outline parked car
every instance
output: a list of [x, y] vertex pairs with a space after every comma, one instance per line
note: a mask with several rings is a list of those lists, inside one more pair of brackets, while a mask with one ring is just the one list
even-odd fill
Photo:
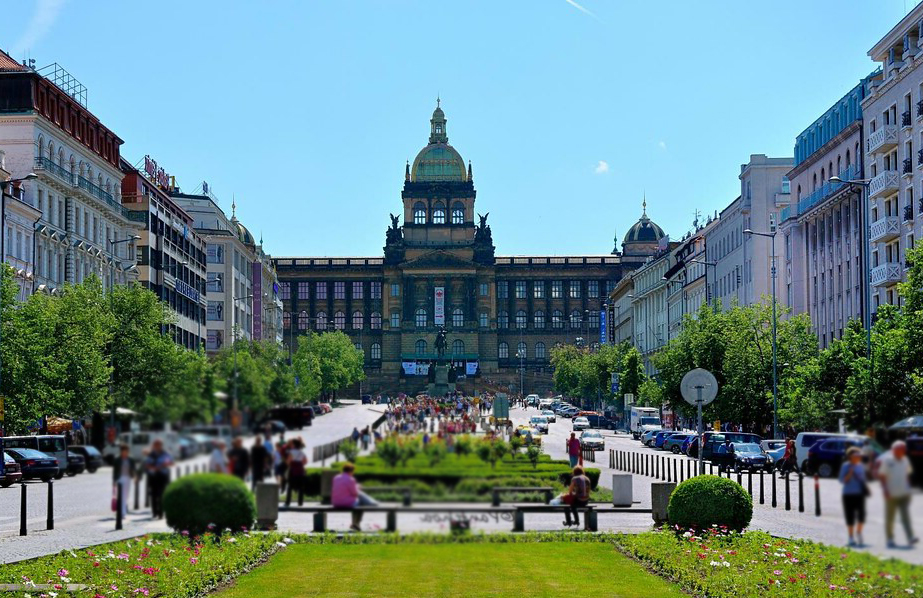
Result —
[[103, 454], [107, 462], [111, 463], [118, 457], [120, 445], [124, 444], [129, 447], [129, 456], [138, 462], [145, 458], [155, 440], [160, 440], [168, 453], [174, 456], [181, 456], [181, 447], [178, 433], [173, 431], [136, 431], [120, 433], [118, 437], [118, 441], [115, 445], [110, 444], [104, 447]]
[[283, 422], [279, 420], [264, 418], [255, 423], [252, 429], [254, 434], [266, 434], [268, 429], [270, 435], [284, 434], [289, 427]]
[[[705, 448], [703, 458], [710, 461], [712, 449], [719, 444], [723, 444], [728, 440], [732, 443], [754, 443], [759, 444], [762, 440], [758, 435], [749, 433], [733, 432], [704, 432], [705, 444]], [[691, 457], [698, 458], [698, 438], [696, 435], [690, 444], [686, 454]], [[720, 436], [720, 439], [713, 437]]]
[[325, 414], [327, 412], [319, 405], [312, 405], [309, 407], [313, 410], [314, 416], [320, 416]]
[[735, 461], [734, 466], [737, 471], [747, 470], [752, 471], [756, 471], [763, 470], [771, 472], [773, 466], [770, 458], [759, 444], [753, 443], [733, 443]]
[[840, 467], [845, 459], [846, 452], [849, 448], [854, 446], [865, 449], [867, 444], [864, 440], [856, 438], [829, 438], [819, 441], [810, 448], [808, 454], [807, 467], [802, 471], [807, 474], [817, 473], [820, 477], [834, 477], [838, 475]]
[[653, 428], [643, 431], [639, 439], [643, 445], [649, 447], [653, 445], [651, 444], [655, 437], [661, 430], [660, 428]]
[[10, 448], [5, 451], [19, 464], [23, 479], [27, 480], [36, 479], [46, 482], [57, 476], [59, 469], [59, 465], [58, 460], [54, 457], [45, 453], [33, 449], [23, 448]]
[[534, 416], [530, 418], [530, 425], [541, 433], [546, 435], [549, 431], [549, 424], [547, 418], [543, 416]]
[[520, 431], [520, 436], [525, 443], [529, 434], [531, 434], [533, 444], [537, 446], [541, 446], [542, 442], [541, 433], [536, 429], [527, 424], [523, 424], [518, 427], [519, 433]]
[[769, 452], [773, 451], [779, 448], [784, 448], [787, 440], [781, 439], [776, 439], [774, 440], [763, 440], [760, 444], [764, 451]]
[[102, 466], [104, 461], [101, 453], [95, 446], [89, 445], [73, 445], [68, 447], [68, 451], [82, 455], [84, 458], [86, 466], [86, 471], [90, 473], [95, 473], [98, 468]]
[[179, 450], [178, 458], [181, 460], [189, 459], [199, 454], [200, 450], [198, 442], [197, 442], [188, 436], [184, 435], [180, 435], [177, 439], [177, 443]]
[[682, 443], [680, 449], [680, 453], [688, 455], [689, 453], [689, 449], [692, 443], [697, 440], [697, 434], [690, 434]]
[[597, 414], [585, 416], [589, 422], [592, 428], [606, 429], [613, 430], [616, 428], [615, 422], [609, 418], [605, 416]]
[[22, 477], [22, 473], [19, 465], [12, 456], [4, 452], [3, 454], [4, 462], [4, 474], [0, 478], [0, 486], [6, 488], [17, 482], [21, 481]]
[[372, 404], [372, 399], [371, 395], [362, 395], [361, 398], [361, 404], [365, 405], [370, 404]]
[[210, 454], [214, 449], [218, 439], [204, 434], [195, 433], [191, 434], [185, 434], [185, 436], [192, 438], [197, 442], [203, 454]]
[[868, 437], [855, 434], [846, 434], [815, 432], [802, 432], [797, 435], [795, 439], [795, 445], [797, 462], [803, 472], [807, 471], [810, 467], [809, 461], [809, 451], [820, 441], [830, 439], [851, 439], [860, 441]]
[[542, 416], [546, 418], [549, 423], [555, 423], [556, 421], [556, 415], [553, 410], [547, 409], [543, 411], [542, 412]]
[[269, 410], [264, 420], [282, 421], [289, 430], [301, 429], [305, 426], [311, 426], [316, 413], [314, 409], [310, 406], [297, 406], [293, 407], [276, 407]]
[[682, 451], [682, 447], [689, 438], [694, 435], [687, 433], [673, 433], [666, 438], [663, 443], [662, 448], [675, 454], [680, 454]]
[[588, 419], [585, 417], [575, 417], [573, 420], [572, 429], [576, 431], [581, 430], [587, 430], [590, 426]]
[[785, 445], [775, 448], [766, 452], [772, 461], [773, 468], [776, 468], [778, 463], [779, 463], [783, 460], [785, 453]]
[[599, 431], [587, 429], [582, 432], [579, 438], [581, 445], [581, 447], [594, 450], [604, 450], [605, 446], [605, 442], [602, 435]]
[[651, 443], [654, 448], [662, 449], [665, 442], [667, 438], [678, 432], [673, 431], [661, 430], [654, 435], [653, 443]]
[[66, 472], [68, 476], [72, 477], [80, 473], [83, 473], [86, 469], [86, 461], [82, 455], [68, 449], [67, 454], [68, 462]]
[[38, 435], [34, 436], [10, 436], [4, 438], [4, 448], [17, 448], [30, 449], [44, 453], [53, 457], [59, 462], [59, 470], [55, 476], [56, 479], [61, 479], [64, 475], [67, 469], [66, 440], [63, 435]]
[[222, 440], [229, 447], [233, 438], [232, 427], [225, 425], [199, 425], [189, 427], [184, 429], [184, 433], [188, 435], [204, 435], [214, 440]]
[[320, 403], [319, 406], [323, 409], [324, 413], [331, 413], [333, 409], [332, 408], [331, 404], [327, 403]]

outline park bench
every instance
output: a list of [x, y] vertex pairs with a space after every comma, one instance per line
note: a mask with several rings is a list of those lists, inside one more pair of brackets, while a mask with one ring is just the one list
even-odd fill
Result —
[[386, 532], [397, 532], [397, 514], [443, 514], [446, 524], [456, 518], [456, 514], [464, 514], [468, 520], [478, 519], [484, 522], [495, 521], [511, 521], [516, 509], [512, 507], [503, 507], [499, 508], [481, 505], [465, 506], [450, 506], [440, 505], [407, 507], [396, 505], [365, 506], [352, 508], [339, 508], [328, 505], [318, 504], [302, 506], [279, 507], [279, 512], [298, 512], [313, 513], [313, 532], [322, 533], [327, 531], [327, 515], [331, 513], [351, 513], [355, 511], [366, 513], [386, 513]]
[[492, 490], [492, 507], [499, 507], [501, 503], [500, 498], [501, 494], [506, 493], [513, 493], [540, 492], [544, 494], [546, 504], [550, 502], [555, 489], [551, 487], [494, 487]]
[[371, 486], [361, 485], [361, 490], [373, 496], [376, 492], [383, 493], [398, 493], [402, 495], [402, 502], [403, 506], [408, 507], [412, 505], [412, 488], [408, 486]]
[[[603, 513], [607, 514], [616, 513], [651, 514], [652, 509], [626, 508], [592, 505], [578, 508], [578, 512], [584, 513], [586, 530], [594, 532], [598, 531], [598, 514]], [[569, 506], [563, 505], [559, 506], [543, 505], [519, 505], [515, 507], [513, 532], [525, 532], [525, 513], [563, 513], [570, 510]]]

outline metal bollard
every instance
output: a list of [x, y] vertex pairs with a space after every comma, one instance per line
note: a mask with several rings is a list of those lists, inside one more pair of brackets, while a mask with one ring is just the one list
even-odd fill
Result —
[[714, 470], [713, 463], [709, 462], [709, 473], [710, 475], [714, 475]]
[[688, 459], [687, 463], [687, 467], [686, 478], [689, 479], [693, 477], [692, 474], [692, 461]]
[[765, 504], [764, 495], [764, 472], [761, 470], [759, 478], [759, 485], [760, 493], [759, 504]]
[[139, 510], [140, 498], [140, 476], [135, 475], [134, 496], [134, 510], [137, 511]]
[[54, 504], [53, 489], [54, 483], [52, 479], [47, 482], [48, 489], [47, 502], [47, 513], [46, 530], [54, 530]]
[[804, 477], [801, 473], [799, 476], [799, 482], [798, 486], [799, 494], [799, 505], [798, 509], [801, 513], [805, 512], [804, 499], [804, 488], [803, 479]]
[[738, 485], [742, 486], [742, 473], [739, 467], [738, 467], [736, 472]]
[[748, 492], [750, 495], [752, 501], [753, 495], [753, 473], [752, 468], [748, 470]]
[[791, 511], [790, 488], [790, 476], [786, 476], [785, 481], [786, 479], [785, 488], [785, 511]]
[[772, 499], [771, 504], [772, 508], [777, 508], [777, 478], [773, 473], [772, 478]]
[[672, 481], [671, 478], [670, 463], [670, 459], [666, 457], [665, 464], [665, 468], [666, 480], [668, 483]]
[[123, 501], [125, 497], [123, 497], [122, 484], [118, 483], [120, 484], [116, 484], [117, 489], [116, 514], [116, 524], [115, 528], [117, 531], [123, 529], [123, 519], [122, 515], [123, 509], [122, 510]]
[[27, 536], [27, 489], [25, 483], [21, 483], [21, 496], [20, 519], [20, 536]]
[[145, 476], [145, 484], [144, 482], [145, 490], [145, 505], [144, 503], [145, 508], [150, 507], [150, 475]]
[[820, 494], [819, 475], [815, 474], [814, 477], [815, 499], [815, 515], [819, 517], [821, 516], [821, 505]]
[[673, 475], [674, 481], [678, 482], [679, 478], [678, 471], [682, 469], [678, 467], [680, 464], [678, 460], [674, 459], [673, 462], [674, 465], [673, 470]]

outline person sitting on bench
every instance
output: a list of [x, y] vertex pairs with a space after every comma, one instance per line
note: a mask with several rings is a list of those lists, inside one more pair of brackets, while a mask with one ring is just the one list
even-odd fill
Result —
[[573, 473], [568, 491], [569, 503], [569, 508], [565, 513], [565, 526], [572, 526], [571, 515], [573, 515], [573, 525], [578, 526], [580, 525], [578, 509], [587, 506], [590, 498], [591, 484], [589, 478], [585, 475], [582, 467], [579, 465], [573, 468]]
[[[348, 462], [342, 467], [342, 473], [334, 477], [331, 490], [331, 505], [336, 508], [353, 508], [361, 506], [378, 506], [377, 502], [361, 491], [353, 474], [356, 466]], [[352, 513], [352, 523], [350, 527], [351, 531], [360, 531], [360, 525], [363, 513], [355, 510]]]

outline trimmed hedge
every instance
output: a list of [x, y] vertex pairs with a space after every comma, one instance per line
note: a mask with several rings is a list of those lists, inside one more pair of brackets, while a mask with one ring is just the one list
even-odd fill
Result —
[[684, 528], [704, 529], [714, 526], [725, 526], [732, 531], [741, 531], [748, 526], [752, 518], [753, 510], [752, 498], [741, 485], [729, 479], [711, 475], [693, 477], [678, 485], [670, 497], [668, 508], [668, 517], [670, 524]]
[[256, 507], [254, 497], [245, 483], [238, 478], [228, 474], [207, 473], [186, 476], [169, 484], [162, 499], [168, 525], [178, 531], [187, 531], [193, 535], [201, 534], [212, 529], [218, 533], [226, 529], [237, 531], [251, 527], [256, 517]]

